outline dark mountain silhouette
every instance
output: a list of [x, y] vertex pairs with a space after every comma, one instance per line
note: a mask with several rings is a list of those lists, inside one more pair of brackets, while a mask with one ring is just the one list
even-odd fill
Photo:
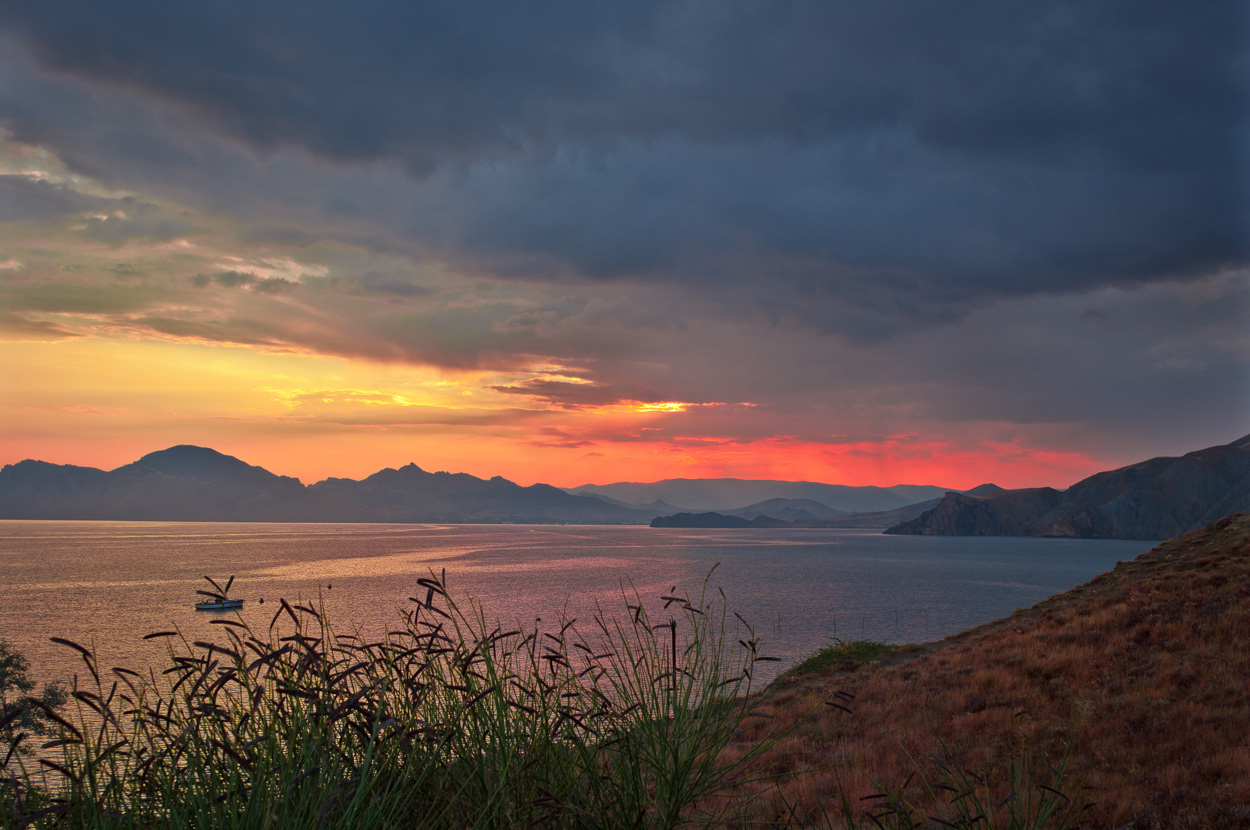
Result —
[[656, 513], [614, 506], [596, 498], [572, 496], [546, 484], [523, 487], [498, 477], [486, 481], [466, 474], [428, 473], [415, 466], [383, 470], [361, 481], [331, 478], [306, 488], [297, 478], [280, 476], [211, 449], [184, 445], [156, 452], [111, 471], [28, 460], [0, 469], [0, 518], [17, 519], [210, 521], [419, 522], [647, 523]]
[[114, 473], [152, 471], [175, 477], [189, 477], [210, 482], [226, 480], [237, 481], [244, 480], [271, 483], [279, 481], [299, 483], [297, 478], [278, 476], [258, 466], [249, 465], [239, 459], [208, 448], [189, 445], [180, 445], [151, 453], [130, 464], [118, 468]]
[[[957, 535], [1027, 535], [1146, 539], [1169, 538], [1239, 511], [1250, 510], [1250, 439], [1249, 435], [1230, 444], [1190, 453], [1180, 458], [1157, 458], [1089, 477], [1064, 491], [1042, 488], [1006, 491], [988, 483], [965, 493], [948, 492], [938, 501], [916, 500], [879, 510], [839, 514], [845, 508], [805, 496], [774, 496], [710, 515], [678, 508], [658, 498], [640, 508], [612, 501], [612, 484], [579, 496], [542, 483], [524, 487], [499, 477], [483, 480], [467, 474], [429, 473], [414, 465], [380, 471], [360, 481], [335, 477], [310, 486], [207, 448], [183, 445], [156, 452], [111, 471], [28, 460], [0, 468], [0, 518], [201, 521], [482, 522], [645, 524], [662, 514], [682, 516], [667, 526], [774, 527], [889, 527], [889, 533]], [[863, 502], [895, 501], [941, 488], [906, 486], [884, 488], [718, 479], [701, 491], [697, 480], [670, 480], [656, 485], [678, 484], [675, 491], [699, 498], [760, 490], [783, 484], [800, 493], [813, 489]], [[653, 485], [627, 485], [626, 494], [653, 492]]]
[[1006, 489], [992, 483], [986, 483], [962, 492], [967, 495], [983, 497], [998, 495], [1008, 492]]
[[280, 476], [209, 449], [179, 445], [108, 472], [90, 468], [25, 461], [0, 469], [0, 514], [1, 518], [208, 521], [301, 521], [311, 508], [299, 479]]
[[309, 492], [353, 508], [364, 507], [384, 517], [384, 521], [415, 522], [495, 523], [500, 522], [535, 523], [573, 522], [578, 523], [646, 523], [655, 513], [613, 505], [592, 496], [575, 496], [544, 483], [523, 487], [501, 477], [483, 480], [464, 473], [426, 472], [413, 463], [399, 469], [387, 468], [360, 481], [334, 478], [312, 485]]
[[1145, 539], [1169, 539], [1237, 512], [1250, 510], [1250, 435], [1230, 444], [1202, 449], [1177, 458], [1162, 457], [1091, 476], [1062, 491], [1045, 488], [1009, 491], [983, 496], [947, 492], [938, 505], [915, 519], [890, 527], [886, 533], [937, 535], [997, 535]]
[[100, 469], [68, 465], [60, 465], [34, 460], [25, 460], [13, 465], [6, 465], [0, 472], [0, 518], [58, 519], [77, 518], [106, 518], [98, 515], [72, 515], [86, 510], [92, 512], [86, 503], [109, 475]]
[[729, 528], [727, 529], [790, 527], [790, 523], [765, 516], [749, 519], [740, 516], [723, 514], [715, 512], [681, 513], [675, 515], [655, 517], [649, 525], [654, 528]]

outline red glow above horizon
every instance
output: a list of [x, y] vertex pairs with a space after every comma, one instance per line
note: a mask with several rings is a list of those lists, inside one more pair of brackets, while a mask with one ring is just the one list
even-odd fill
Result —
[[544, 483], [562, 487], [630, 481], [647, 482], [670, 478], [724, 478], [808, 481], [856, 486], [933, 485], [964, 490], [989, 482], [1008, 488], [1046, 486], [1061, 488], [1112, 466], [1075, 453], [947, 450], [937, 447], [908, 453], [881, 446], [870, 452], [803, 443], [765, 441], [742, 445], [730, 457], [717, 450], [693, 450], [656, 442], [635, 444], [628, 453], [583, 452], [579, 454], [492, 441], [439, 439], [431, 445], [384, 436], [347, 435], [317, 438], [315, 454], [298, 442], [231, 438], [186, 440], [170, 433], [163, 441], [133, 436], [101, 442], [70, 439], [14, 440], [6, 442], [0, 462], [8, 465], [27, 458], [111, 470], [153, 452], [184, 442], [207, 446], [280, 475], [293, 476], [308, 484], [330, 477], [361, 479], [384, 468], [414, 463], [427, 471], [465, 472], [483, 479], [498, 475], [522, 485]]
[[672, 478], [721, 478], [803, 480], [852, 485], [930, 484], [964, 490], [989, 481], [1004, 487], [1065, 486], [1115, 464], [1076, 452], [1041, 448], [975, 436], [925, 437], [917, 433], [854, 441], [766, 434], [746, 439], [728, 431], [746, 417], [757, 430], [770, 416], [766, 408], [744, 403], [712, 405], [667, 401], [628, 401], [603, 406], [565, 407], [510, 398], [488, 390], [494, 379], [466, 373], [458, 378], [304, 355], [272, 355], [246, 349], [83, 339], [58, 343], [9, 343], [3, 383], [8, 393], [0, 403], [5, 425], [0, 461], [12, 464], [25, 458], [110, 469], [176, 444], [208, 446], [278, 474], [298, 477], [307, 484], [329, 477], [362, 478], [384, 468], [413, 463], [429, 471], [465, 472], [484, 478], [498, 475], [523, 485], [541, 482], [563, 487]]

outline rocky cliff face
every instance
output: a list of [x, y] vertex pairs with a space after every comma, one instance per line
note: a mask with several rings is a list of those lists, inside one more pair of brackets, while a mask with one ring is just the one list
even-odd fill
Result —
[[1008, 491], [998, 496], [980, 497], [952, 492], [946, 494], [938, 505], [915, 519], [890, 528], [885, 532], [896, 534], [978, 536], [1023, 536], [1038, 535], [1035, 531], [1035, 522], [1038, 515], [1052, 509], [1058, 504], [1062, 494], [1050, 487], [1024, 490]]
[[1180, 458], [1158, 458], [1088, 477], [1062, 493], [1048, 488], [1012, 491], [980, 497], [949, 492], [936, 507], [913, 520], [890, 527], [886, 533], [934, 535], [1013, 535], [1092, 538], [1169, 539], [1237, 512], [1250, 510], [1250, 435], [1239, 441], [1190, 453]]

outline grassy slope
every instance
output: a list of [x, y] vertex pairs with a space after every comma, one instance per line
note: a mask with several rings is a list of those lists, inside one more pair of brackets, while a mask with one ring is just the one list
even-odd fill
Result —
[[[774, 772], [807, 771], [781, 780], [772, 809], [784, 803], [800, 824], [823, 824], [810, 809], [819, 800], [829, 807], [839, 786], [858, 812], [872, 802], [859, 797], [901, 785], [914, 770], [936, 780], [936, 762], [946, 754], [962, 766], [1001, 776], [1010, 754], [1009, 741], [1023, 741], [1046, 762], [1057, 762], [1069, 737], [1075, 742], [1066, 792], [1095, 804], [1084, 815], [1091, 826], [1118, 827], [1132, 820], [1136, 827], [1250, 827], [1250, 663], [1250, 515], [1239, 514], [1170, 541], [1088, 583], [1003, 619], [924, 647], [904, 649], [863, 670], [841, 669], [784, 675], [764, 692], [756, 708], [774, 716], [745, 733], [745, 744], [762, 730], [795, 724], [794, 732], [767, 757], [767, 769]], [[853, 715], [823, 704], [838, 689], [854, 694]]]

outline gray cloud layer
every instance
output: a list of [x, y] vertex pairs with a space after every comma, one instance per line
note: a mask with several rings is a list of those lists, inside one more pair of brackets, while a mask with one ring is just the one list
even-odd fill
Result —
[[[187, 162], [177, 134], [197, 127], [263, 156], [292, 148], [334, 163], [383, 162], [398, 165], [423, 186], [405, 194], [388, 230], [422, 244], [505, 261], [531, 257], [530, 277], [559, 265], [583, 276], [753, 278], [764, 267], [808, 295], [846, 292], [848, 283], [879, 279], [871, 291], [975, 294], [1056, 289], [1206, 272], [1247, 258], [1246, 19], [1238, 4], [1106, 3], [998, 4], [752, 2], [413, 4], [84, 2], [5, 3], [6, 27], [40, 69], [74, 88], [120, 88], [179, 107], [188, 120], [168, 133], [97, 135], [91, 153], [102, 168], [110, 155], [143, 154], [150, 173]], [[17, 137], [53, 138], [74, 128], [79, 114], [38, 106], [20, 71], [2, 99]], [[367, 191], [352, 205], [321, 193], [325, 208], [370, 217]], [[743, 258], [748, 277], [721, 268], [726, 251]]]
[[[301, 284], [224, 269], [199, 275], [201, 293], [229, 288], [254, 316], [211, 321], [212, 337], [264, 343], [299, 336], [329, 349], [471, 367], [521, 353], [582, 362], [595, 387], [540, 381], [507, 391], [573, 403], [636, 393], [727, 401], [769, 396], [776, 411], [816, 381], [860, 396], [886, 395], [875, 384], [941, 377], [924, 407], [936, 417], [1105, 421], [1136, 417], [1167, 389], [1223, 409], [1220, 428], [1249, 418], [1239, 326], [1250, 318], [1245, 275], [1250, 265], [1250, 41], [1244, 4], [820, 2], [257, 3], [3, 2], [0, 102], [3, 124], [18, 140], [51, 148], [73, 169], [107, 184], [235, 220], [240, 244], [280, 246], [304, 256], [321, 243], [359, 246], [386, 263], [377, 270], [339, 269]], [[265, 317], [267, 299], [341, 308], [322, 296], [327, 287], [354, 301], [386, 297], [401, 306], [333, 332]], [[35, 221], [108, 206], [54, 184], [4, 178], [4, 218]], [[167, 239], [193, 230], [193, 221], [135, 203], [125, 216], [92, 221], [82, 233], [103, 240]], [[443, 273], [494, 280], [481, 302], [452, 301]], [[175, 334], [199, 322], [153, 317], [154, 328]], [[542, 291], [513, 302], [498, 282]], [[1175, 410], [1163, 405], [1147, 432], [1158, 434]], [[1114, 375], [1121, 387], [1118, 404], [1099, 396]], [[1186, 306], [1187, 285], [1214, 295]], [[733, 331], [756, 332], [749, 348], [735, 341]]]

